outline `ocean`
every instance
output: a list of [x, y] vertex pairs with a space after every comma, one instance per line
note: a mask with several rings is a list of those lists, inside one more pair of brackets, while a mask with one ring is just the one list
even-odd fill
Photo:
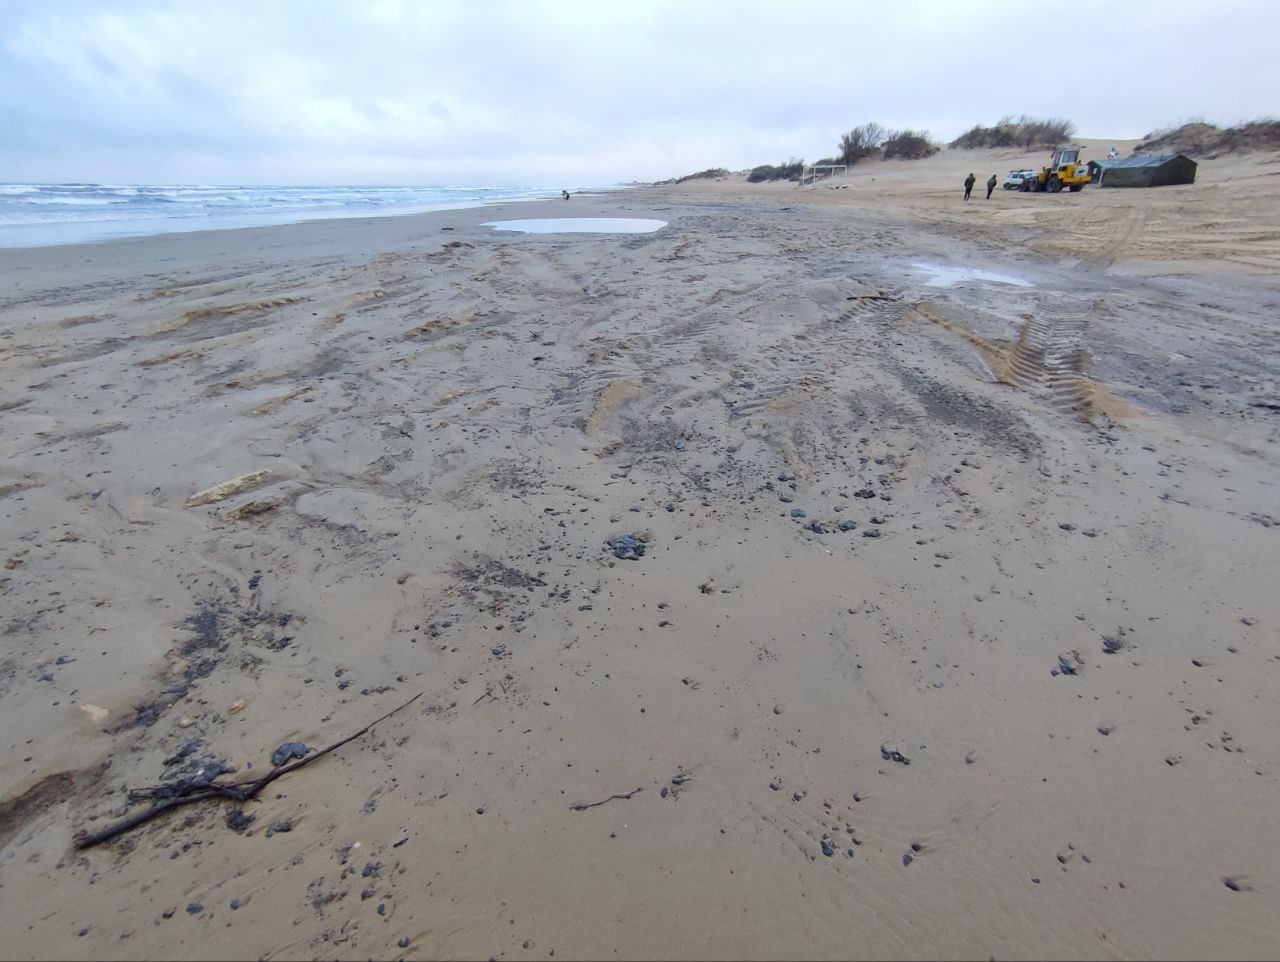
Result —
[[[99, 241], [123, 237], [292, 223], [315, 219], [382, 216], [480, 206], [501, 202], [560, 196], [561, 187], [491, 186], [364, 187], [360, 186], [161, 186], [82, 184], [0, 184], [0, 247], [26, 247]], [[573, 193], [618, 189], [623, 185], [591, 187], [564, 185]]]

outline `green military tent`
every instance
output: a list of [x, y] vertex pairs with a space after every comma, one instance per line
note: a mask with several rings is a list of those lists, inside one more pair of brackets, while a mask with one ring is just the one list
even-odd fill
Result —
[[1092, 183], [1105, 187], [1152, 187], [1194, 183], [1197, 166], [1196, 162], [1182, 154], [1170, 155], [1140, 155], [1123, 159], [1090, 161], [1088, 166], [1092, 175]]

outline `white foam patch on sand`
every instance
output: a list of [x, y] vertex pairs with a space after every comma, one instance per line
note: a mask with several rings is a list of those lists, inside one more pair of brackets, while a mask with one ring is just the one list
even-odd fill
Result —
[[666, 226], [668, 222], [654, 219], [630, 218], [544, 218], [493, 222], [483, 224], [498, 230], [533, 233], [652, 233]]
[[938, 287], [951, 287], [967, 281], [983, 281], [1008, 284], [1021, 287], [1035, 287], [1032, 282], [1017, 276], [978, 269], [935, 264], [926, 262], [913, 262], [912, 267], [928, 276], [925, 286]]

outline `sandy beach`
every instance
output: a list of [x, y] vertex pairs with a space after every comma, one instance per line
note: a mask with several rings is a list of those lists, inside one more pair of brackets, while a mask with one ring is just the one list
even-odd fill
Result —
[[[1280, 310], [1280, 158], [1271, 152], [1202, 159], [1194, 186], [962, 198], [961, 179], [1047, 163], [1047, 152], [946, 151], [924, 162], [869, 161], [810, 189], [730, 178], [472, 210], [0, 251], [0, 887], [7, 958], [895, 958], [1270, 958], [1280, 944], [1275, 850], [1280, 838]], [[270, 785], [255, 802], [192, 804], [83, 852], [72, 841], [142, 807], [127, 792], [229, 767], [238, 779], [264, 775], [282, 742], [323, 748], [420, 693], [421, 698], [364, 736]], [[492, 220], [573, 215], [667, 220], [652, 235], [512, 234], [482, 226]]]

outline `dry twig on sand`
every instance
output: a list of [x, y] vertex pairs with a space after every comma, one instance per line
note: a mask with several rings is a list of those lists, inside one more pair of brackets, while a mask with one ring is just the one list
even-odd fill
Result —
[[629, 799], [644, 789], [639, 787], [631, 792], [612, 795], [602, 800], [588, 803], [582, 802], [575, 803], [569, 807], [573, 811], [582, 811], [603, 805], [610, 801], [617, 799]]
[[[277, 765], [267, 774], [256, 780], [240, 782], [224, 782], [212, 781], [184, 786], [175, 795], [165, 798], [148, 809], [121, 820], [96, 833], [90, 834], [81, 833], [76, 836], [75, 847], [81, 851], [111, 839], [144, 823], [166, 811], [188, 804], [212, 798], [224, 798], [240, 802], [253, 799], [271, 782], [312, 762], [367, 733], [375, 726], [403, 709], [422, 696], [420, 692], [407, 701], [371, 722], [358, 731], [299, 760]], [[130, 793], [132, 797], [156, 797], [158, 790], [153, 788]]]

